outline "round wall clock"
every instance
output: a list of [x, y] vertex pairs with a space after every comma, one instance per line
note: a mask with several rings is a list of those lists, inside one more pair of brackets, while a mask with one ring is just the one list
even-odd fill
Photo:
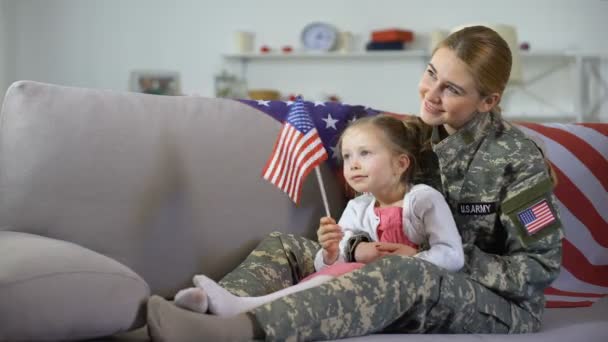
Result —
[[316, 22], [306, 25], [302, 31], [301, 38], [303, 45], [306, 49], [320, 51], [330, 51], [336, 48], [338, 44], [338, 30], [333, 25], [320, 22]]

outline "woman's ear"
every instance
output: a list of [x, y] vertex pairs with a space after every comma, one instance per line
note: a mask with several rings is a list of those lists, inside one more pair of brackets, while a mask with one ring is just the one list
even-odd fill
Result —
[[492, 93], [482, 99], [477, 108], [477, 111], [481, 113], [485, 113], [491, 111], [499, 102], [501, 97], [500, 94], [496, 93]]

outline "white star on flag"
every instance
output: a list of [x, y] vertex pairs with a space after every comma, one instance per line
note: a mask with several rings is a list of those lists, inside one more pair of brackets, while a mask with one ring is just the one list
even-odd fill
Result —
[[315, 101], [314, 103], [314, 107], [319, 106], [325, 106], [325, 103], [321, 101]]
[[271, 101], [267, 100], [259, 100], [257, 101], [258, 105], [263, 106], [269, 107], [269, 102]]
[[339, 160], [339, 157], [337, 153], [337, 147], [335, 146], [330, 146], [330, 149], [332, 154], [332, 158], [338, 160]]
[[325, 121], [326, 125], [325, 129], [332, 128], [336, 130], [337, 130], [336, 123], [340, 120], [335, 119], [334, 120], [329, 112], [327, 118], [322, 118], [323, 121]]

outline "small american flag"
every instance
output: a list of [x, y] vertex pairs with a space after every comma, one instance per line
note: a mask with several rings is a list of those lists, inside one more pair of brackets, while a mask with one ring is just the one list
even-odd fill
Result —
[[326, 160], [328, 156], [310, 115], [300, 97], [291, 105], [282, 129], [276, 142], [272, 153], [262, 173], [264, 178], [286, 193], [297, 204], [299, 203], [302, 185], [306, 177], [312, 169]]
[[546, 200], [543, 200], [524, 210], [518, 214], [519, 218], [530, 235], [535, 233], [539, 230], [546, 226], [555, 221], [555, 217], [551, 211], [548, 205]]

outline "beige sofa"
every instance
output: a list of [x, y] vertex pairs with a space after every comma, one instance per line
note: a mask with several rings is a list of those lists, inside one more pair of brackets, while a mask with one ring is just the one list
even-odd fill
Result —
[[[279, 122], [238, 101], [192, 97], [171, 97], [65, 87], [20, 80], [12, 85], [6, 95], [0, 119], [0, 341], [29, 340], [71, 340], [95, 338], [102, 340], [147, 340], [143, 317], [146, 298], [152, 293], [170, 297], [179, 289], [189, 285], [194, 274], [203, 273], [217, 279], [237, 265], [261, 238], [274, 231], [314, 237], [318, 219], [324, 212], [315, 177], [309, 177], [305, 184], [302, 202], [297, 208], [283, 194], [261, 178], [261, 171], [269, 155], [280, 126]], [[601, 301], [589, 308], [547, 310], [542, 332], [528, 335], [375, 335], [352, 340], [478, 341], [608, 341], [608, 302]], [[328, 167], [323, 168], [330, 199], [332, 214], [337, 217], [346, 202]]]

